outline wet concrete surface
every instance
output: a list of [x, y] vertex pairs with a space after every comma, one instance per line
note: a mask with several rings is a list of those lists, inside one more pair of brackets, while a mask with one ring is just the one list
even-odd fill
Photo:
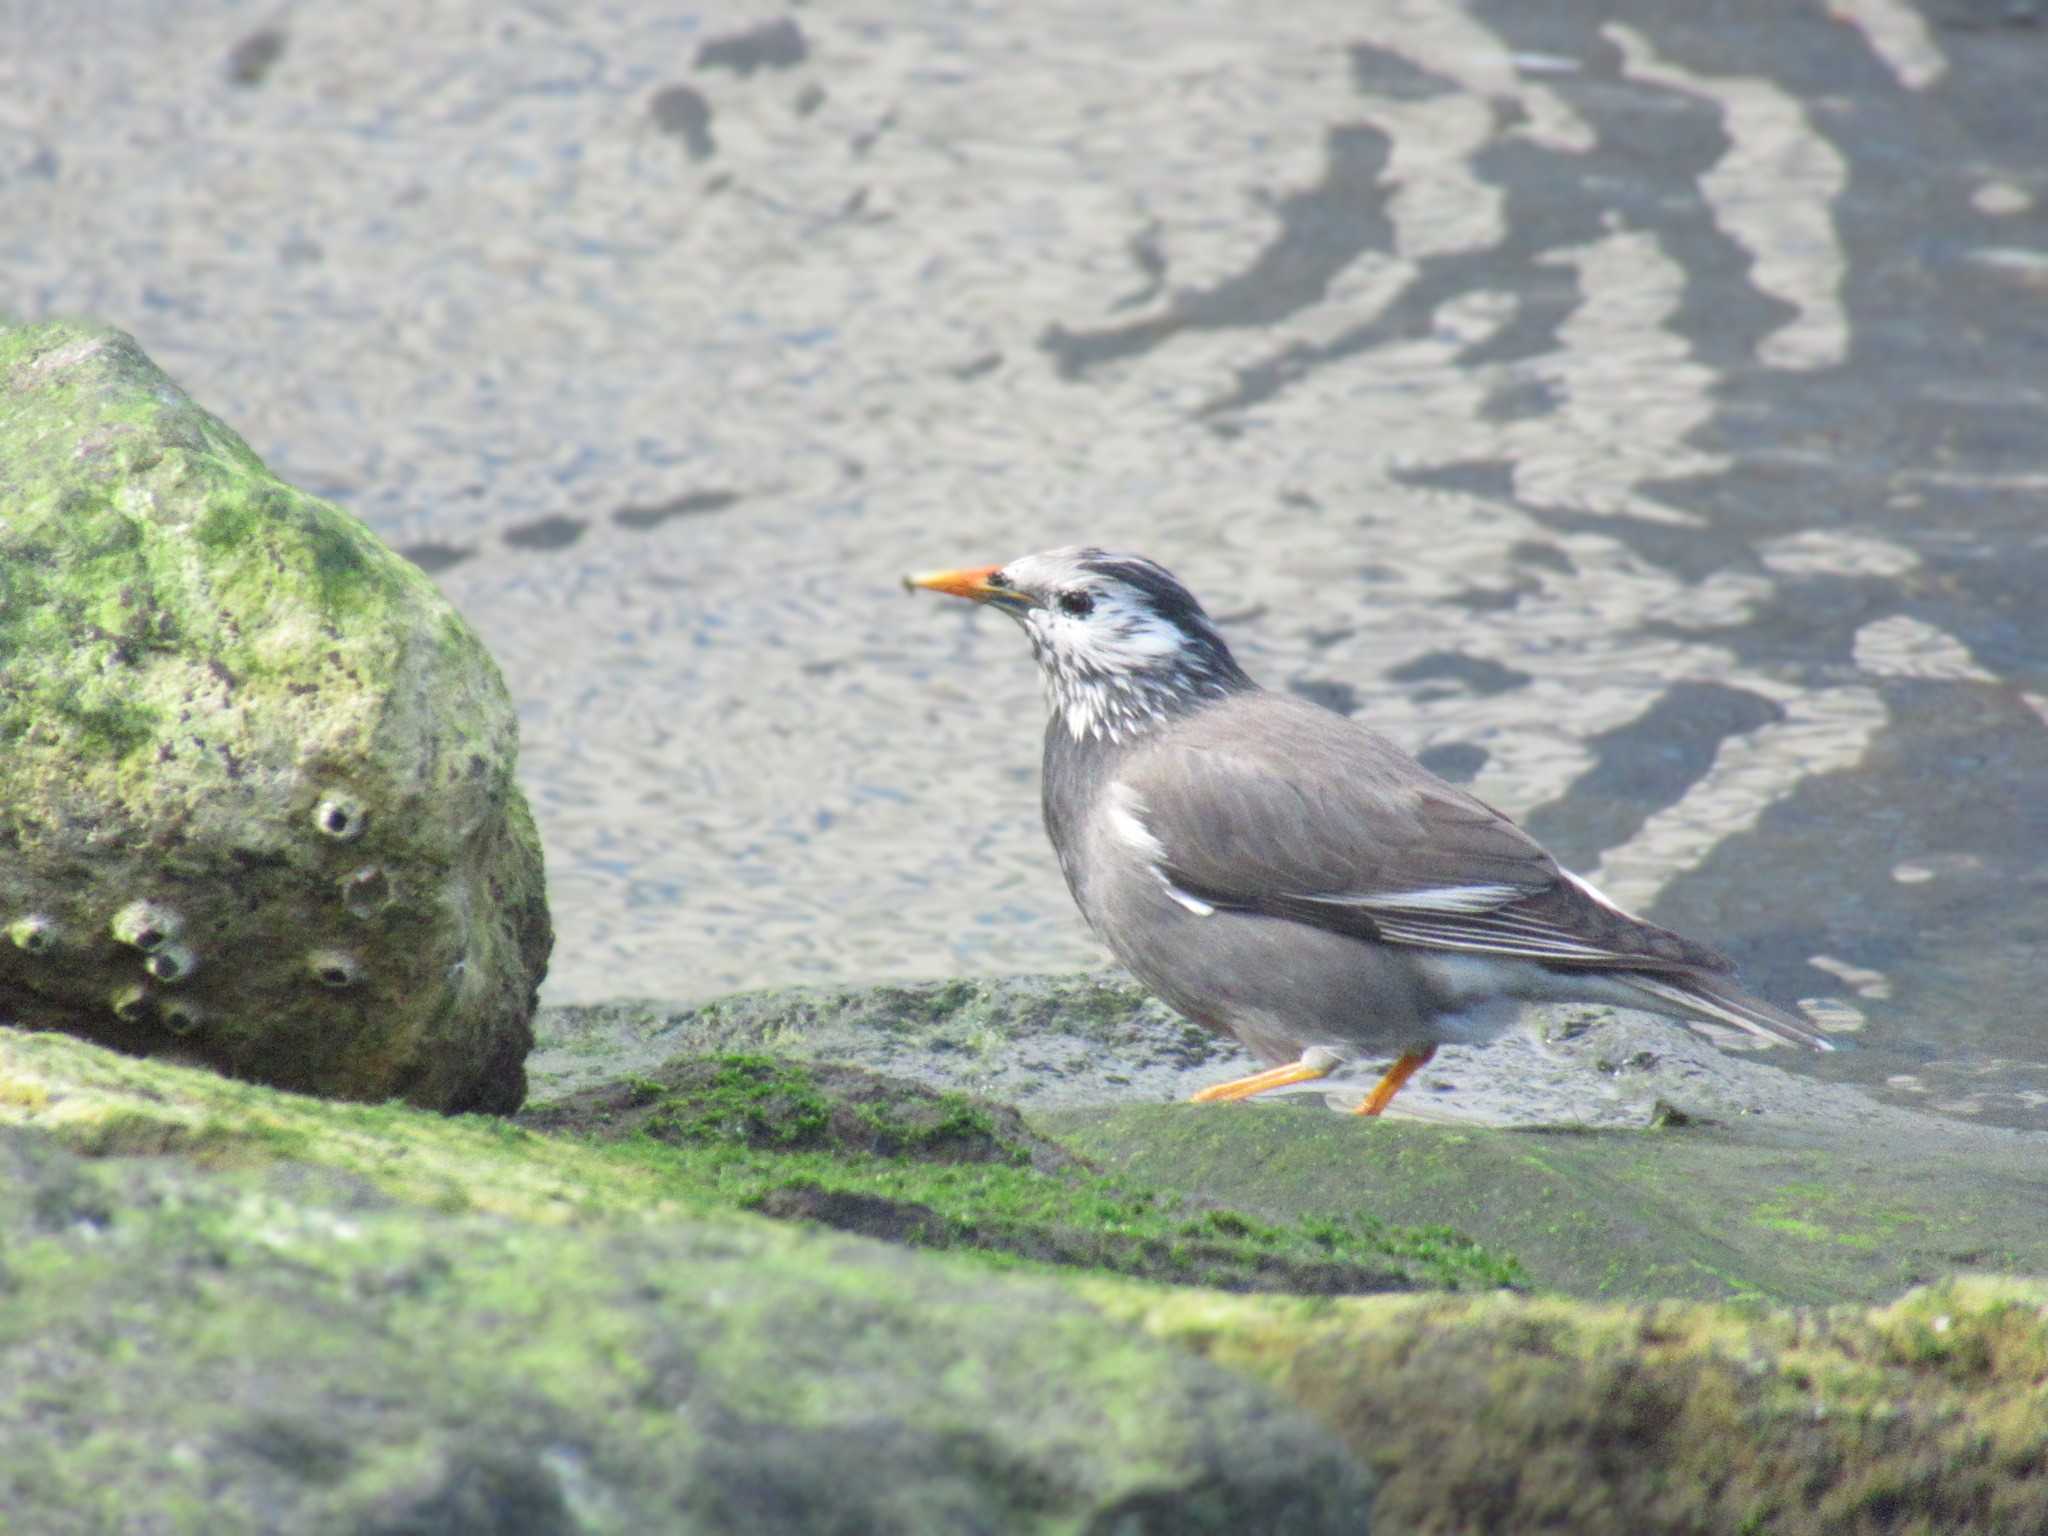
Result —
[[1058, 970], [1098, 964], [1037, 827], [1038, 681], [1001, 619], [903, 598], [897, 573], [1086, 540], [1153, 554], [1203, 595], [1254, 674], [1371, 721], [1527, 823], [1617, 898], [1730, 951], [1763, 992], [1818, 999], [1859, 1049], [1789, 1066], [1984, 1121], [2048, 1127], [2048, 101], [2048, 19], [2028, 5], [1852, 0], [1761, 8], [1444, 3], [840, 8], [232, 3], [217, 0], [0, 0], [0, 311], [93, 313], [123, 327], [286, 477], [349, 507], [430, 570], [491, 643], [524, 710], [525, 776], [548, 845], [559, 941], [551, 998], [702, 997], [748, 985]]

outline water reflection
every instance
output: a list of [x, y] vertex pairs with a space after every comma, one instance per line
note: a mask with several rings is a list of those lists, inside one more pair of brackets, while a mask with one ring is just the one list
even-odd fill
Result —
[[2041, 1016], [2048, 764], [2043, 443], [2039, 90], [2014, 39], [1938, 28], [1896, 0], [1745, 18], [1648, 5], [1621, 25], [1590, 5], [1053, 6], [1014, 15], [907, 5], [888, 26], [811, 10], [731, 33], [623, 3], [507, 13], [480, 5], [303, 9], [253, 32], [198, 0], [12, 0], [7, 14], [39, 47], [8, 62], [0, 302], [20, 312], [90, 310], [120, 322], [288, 477], [348, 504], [433, 573], [498, 653], [523, 711], [526, 777], [548, 846], [560, 944], [549, 995], [698, 994], [777, 980], [1081, 967], [1101, 957], [1072, 914], [1036, 822], [1037, 679], [1005, 626], [904, 601], [894, 573], [1086, 539], [1155, 553], [1205, 595], [1257, 676], [1357, 712], [1520, 815], [1623, 899], [1731, 948], [1767, 991], [1832, 997], [1866, 1048], [1826, 1067], [1958, 1112], [2048, 1124]]

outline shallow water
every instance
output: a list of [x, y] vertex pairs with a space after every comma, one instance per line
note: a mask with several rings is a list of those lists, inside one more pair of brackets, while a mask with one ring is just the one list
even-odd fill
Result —
[[902, 596], [898, 573], [1085, 540], [1152, 553], [1205, 597], [1253, 674], [1366, 717], [1525, 822], [1616, 897], [1732, 952], [1761, 991], [1824, 998], [1862, 1048], [1796, 1067], [1978, 1118], [2048, 1126], [2048, 214], [2048, 34], [2029, 5], [1845, 0], [1741, 16], [1679, 4], [1377, 3], [736, 8], [687, 16], [654, 4], [242, 5], [194, 0], [0, 0], [0, 308], [91, 312], [125, 327], [286, 477], [349, 507], [429, 568], [498, 654], [523, 713], [525, 780], [547, 842], [559, 944], [549, 997], [701, 996], [752, 983], [1065, 969], [1097, 963], [1037, 827], [1038, 687], [1024, 647], [1001, 618]]

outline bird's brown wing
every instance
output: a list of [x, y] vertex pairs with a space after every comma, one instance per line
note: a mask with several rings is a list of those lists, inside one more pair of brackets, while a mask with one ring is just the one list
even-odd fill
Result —
[[1285, 696], [1255, 693], [1226, 701], [1182, 723], [1155, 744], [1137, 749], [1115, 770], [1121, 806], [1157, 844], [1156, 871], [1172, 888], [1211, 906], [1253, 911], [1390, 943], [1601, 968], [1724, 971], [1731, 967], [1720, 954], [1621, 911], [1563, 870], [1535, 841], [1487, 804], [1438, 779], [1389, 741], [1337, 715]]

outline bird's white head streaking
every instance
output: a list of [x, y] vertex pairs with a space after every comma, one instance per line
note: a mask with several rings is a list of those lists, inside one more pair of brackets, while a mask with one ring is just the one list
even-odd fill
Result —
[[928, 573], [906, 578], [906, 584], [967, 598], [1002, 610], [1020, 623], [1039, 662], [1053, 716], [1078, 740], [1121, 741], [1210, 701], [1253, 686], [1197, 600], [1165, 569], [1143, 557], [1078, 546], [1021, 557], [1005, 565]]

